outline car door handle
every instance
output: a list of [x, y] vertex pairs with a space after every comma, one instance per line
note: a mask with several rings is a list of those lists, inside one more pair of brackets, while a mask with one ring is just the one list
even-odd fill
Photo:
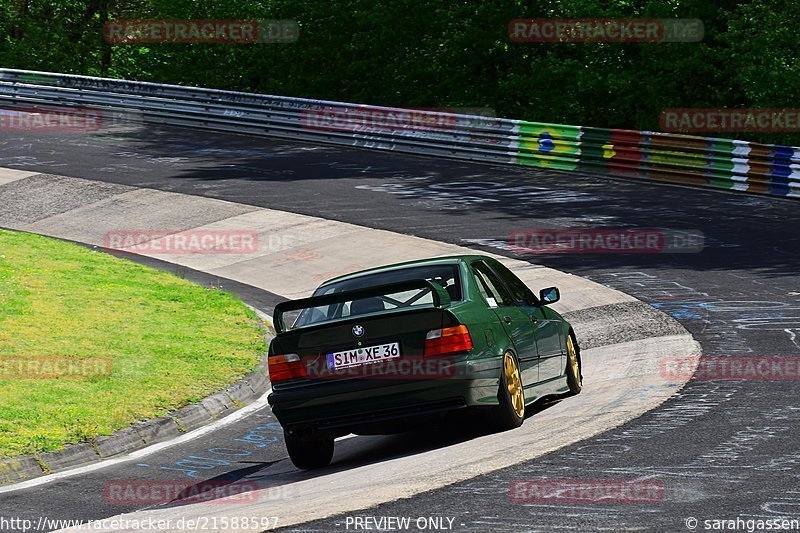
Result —
[[537, 323], [538, 321], [537, 317], [535, 316], [531, 316], [531, 320], [533, 323]]
[[503, 321], [507, 324], [513, 323], [512, 322], [512, 318], [509, 316], [507, 315], [503, 317]]

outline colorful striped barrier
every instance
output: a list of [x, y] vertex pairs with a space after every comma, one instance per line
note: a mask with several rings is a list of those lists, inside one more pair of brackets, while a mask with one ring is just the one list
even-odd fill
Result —
[[800, 147], [761, 144], [735, 140], [666, 133], [574, 126], [479, 116], [345, 103], [53, 73], [0, 69], [0, 107], [17, 109], [78, 108], [108, 113], [134, 114], [144, 122], [311, 141], [499, 164], [511, 164], [565, 171], [575, 171], [619, 177], [800, 199]]
[[523, 122], [520, 128], [521, 139], [518, 163], [523, 165], [598, 173], [614, 176], [786, 197], [800, 198], [800, 147], [759, 144], [745, 141], [654, 132], [569, 126]]

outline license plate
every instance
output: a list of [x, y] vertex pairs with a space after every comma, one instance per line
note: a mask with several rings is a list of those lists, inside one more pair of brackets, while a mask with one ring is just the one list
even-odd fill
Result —
[[377, 362], [400, 357], [399, 342], [394, 342], [385, 344], [367, 347], [358, 348], [327, 354], [327, 365], [329, 369], [334, 369], [348, 367]]

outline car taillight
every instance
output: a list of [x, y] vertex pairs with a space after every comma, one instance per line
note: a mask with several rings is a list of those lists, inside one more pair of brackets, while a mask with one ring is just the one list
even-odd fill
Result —
[[424, 351], [426, 357], [469, 351], [474, 347], [468, 330], [465, 325], [459, 325], [457, 326], [440, 329], [432, 330], [427, 333]]
[[306, 369], [298, 354], [289, 354], [268, 356], [268, 368], [270, 380], [273, 383], [301, 377], [307, 377]]

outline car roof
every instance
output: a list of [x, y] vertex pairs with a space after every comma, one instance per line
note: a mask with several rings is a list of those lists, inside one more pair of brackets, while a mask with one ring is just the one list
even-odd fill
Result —
[[329, 279], [323, 282], [318, 288], [323, 287], [332, 283], [355, 278], [360, 277], [364, 275], [399, 270], [410, 267], [444, 264], [454, 264], [462, 262], [467, 262], [478, 259], [492, 259], [488, 256], [475, 254], [476, 255], [469, 254], [467, 255], [459, 255], [436, 257], [386, 265], [363, 270], [344, 275]]

